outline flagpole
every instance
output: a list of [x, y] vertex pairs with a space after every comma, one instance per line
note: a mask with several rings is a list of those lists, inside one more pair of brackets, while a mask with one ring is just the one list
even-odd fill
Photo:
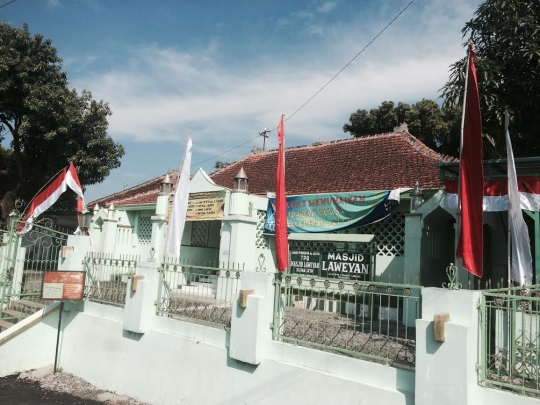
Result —
[[56, 178], [62, 171], [66, 170], [69, 166], [68, 164], [68, 166], [63, 168], [53, 176], [46, 182], [44, 186], [41, 187], [35, 195], [34, 195], [21, 214], [21, 216], [24, 216], [24, 211], [25, 213], [31, 203], [40, 192], [50, 184], [52, 180], [56, 179]]
[[[469, 70], [470, 56], [469, 48], [467, 46], [467, 60], [465, 72], [466, 72], [465, 78], [465, 82], [463, 100], [462, 116], [460, 132], [460, 166], [462, 159], [463, 144], [464, 138], [464, 130], [466, 114], [467, 95], [468, 85]], [[457, 218], [457, 224], [456, 241], [458, 240], [461, 230], [462, 223], [461, 210], [461, 180], [462, 179], [458, 178], [458, 191]], [[458, 268], [456, 275], [456, 282], [459, 283], [459, 267], [463, 268], [461, 264]], [[458, 259], [456, 256], [456, 263]], [[472, 42], [469, 40], [469, 44]], [[460, 172], [460, 177], [461, 175], [461, 169]], [[469, 278], [469, 275], [466, 277]]]
[[[510, 194], [510, 190], [508, 190], [507, 195], [508, 200], [507, 213], [507, 219], [508, 223], [507, 228], [507, 268], [508, 286], [510, 289], [511, 277], [511, 251], [512, 247], [511, 242], [511, 232], [512, 232], [510, 224], [511, 220], [511, 212], [510, 207], [511, 203]], [[505, 135], [509, 129], [509, 115], [508, 110], [505, 110]], [[509, 181], [509, 174], [507, 169], [507, 185]]]
[[[508, 200], [507, 209], [507, 274], [508, 292], [509, 296], [511, 293], [510, 289], [511, 285], [511, 268], [512, 266], [511, 253], [512, 248], [511, 237], [512, 232], [511, 227], [511, 208], [510, 210], [511, 202], [510, 194], [509, 179], [510, 175], [508, 169], [508, 154], [507, 157], [507, 196]], [[507, 300], [506, 316], [508, 347], [508, 351], [510, 351], [510, 343], [513, 339], [512, 338], [512, 323], [510, 314], [511, 308], [511, 300]], [[506, 138], [509, 126], [509, 116], [507, 108], [505, 111], [505, 119], [504, 123], [505, 127], [505, 138]], [[509, 366], [510, 361], [508, 358], [506, 366]], [[504, 288], [504, 284], [500, 287]]]
[[[463, 148], [463, 140], [465, 120], [466, 104], [467, 100], [468, 80], [469, 73], [470, 53], [467, 47], [467, 57], [466, 70], [465, 81], [463, 101], [462, 116], [461, 124], [460, 143], [460, 161]], [[458, 184], [458, 196], [460, 193], [460, 187]], [[471, 42], [469, 40], [469, 45]]]

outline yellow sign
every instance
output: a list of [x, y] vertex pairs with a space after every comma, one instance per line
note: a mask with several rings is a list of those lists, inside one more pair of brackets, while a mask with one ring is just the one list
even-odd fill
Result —
[[225, 197], [225, 191], [219, 191], [215, 192], [191, 193], [189, 197], [186, 221], [197, 221], [220, 220], [223, 218], [223, 208]]

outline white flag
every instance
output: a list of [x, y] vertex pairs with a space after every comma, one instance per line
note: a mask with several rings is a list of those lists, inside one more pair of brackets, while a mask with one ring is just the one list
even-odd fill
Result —
[[513, 281], [517, 282], [521, 285], [530, 285], [532, 282], [532, 258], [528, 231], [521, 208], [520, 195], [518, 188], [517, 176], [508, 126], [506, 128], [506, 134], [508, 174], [508, 208], [509, 230], [511, 234], [511, 255], [512, 255], [510, 276]]
[[178, 258], [180, 257], [180, 246], [185, 224], [189, 195], [190, 176], [192, 141], [190, 136], [187, 142], [184, 158], [181, 171], [177, 185], [172, 209], [169, 224], [167, 245], [166, 252]]

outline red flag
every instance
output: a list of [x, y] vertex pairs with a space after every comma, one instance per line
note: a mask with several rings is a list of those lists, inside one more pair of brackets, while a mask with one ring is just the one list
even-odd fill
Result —
[[82, 189], [82, 187], [74, 166], [71, 161], [66, 174], [66, 184], [79, 195], [77, 202], [77, 211], [82, 212], [85, 207], [84, 199]]
[[277, 128], [279, 146], [278, 153], [278, 159], [276, 179], [275, 229], [275, 238], [277, 262], [278, 271], [283, 272], [288, 268], [288, 247], [286, 205], [285, 169], [285, 152], [284, 147], [285, 139], [283, 123], [283, 114]]
[[483, 268], [483, 178], [482, 151], [482, 126], [475, 61], [474, 47], [470, 42], [469, 47], [469, 60], [467, 77], [464, 116], [460, 163], [460, 193], [461, 215], [461, 225], [456, 256], [463, 258], [463, 267], [474, 275], [481, 277]]
[[23, 218], [26, 223], [19, 223], [18, 232], [25, 233], [29, 231], [32, 227], [32, 222], [41, 214], [52, 206], [67, 189], [69, 186], [79, 197], [77, 204], [77, 210], [82, 211], [84, 204], [84, 200], [83, 191], [74, 166], [71, 162], [69, 167], [61, 171], [42, 191], [37, 194], [31, 202], [27, 211]]

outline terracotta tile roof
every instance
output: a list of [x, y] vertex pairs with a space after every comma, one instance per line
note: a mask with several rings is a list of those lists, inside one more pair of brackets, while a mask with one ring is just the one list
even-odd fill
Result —
[[[417, 180], [421, 188], [432, 189], [438, 188], [443, 185], [439, 178], [439, 169], [436, 165], [440, 163], [456, 161], [454, 158], [442, 155], [432, 150], [408, 132], [377, 135], [359, 138], [352, 138], [286, 149], [286, 190], [289, 195], [343, 191], [388, 190], [400, 187], [413, 187]], [[227, 187], [232, 187], [235, 176], [243, 166], [249, 180], [248, 189], [252, 194], [264, 194], [268, 191], [274, 191], [277, 160], [277, 149], [247, 156], [209, 175], [216, 184]]]
[[[166, 175], [164, 175], [157, 177], [140, 184], [108, 196], [103, 197], [88, 204], [89, 209], [93, 209], [96, 203], [101, 207], [107, 207], [113, 202], [115, 206], [126, 205], [155, 204], [156, 202], [160, 186]], [[179, 171], [174, 171], [168, 174], [174, 186], [177, 182], [179, 174]]]
[[[436, 189], [443, 185], [439, 178], [439, 169], [436, 165], [440, 163], [457, 162], [457, 159], [439, 154], [429, 148], [408, 132], [383, 134], [360, 138], [350, 138], [328, 142], [318, 142], [314, 144], [286, 149], [286, 190], [289, 195], [346, 191], [379, 190], [388, 190], [400, 187], [413, 187], [417, 180], [421, 188]], [[277, 160], [277, 149], [249, 155], [211, 174], [210, 178], [218, 185], [229, 188], [233, 187], [234, 178], [243, 166], [248, 178], [250, 193], [263, 195], [268, 191], [274, 191]], [[102, 207], [114, 202], [115, 206], [134, 204], [155, 204], [160, 185], [165, 174], [138, 185], [92, 202], [88, 205], [92, 207], [97, 203]], [[169, 174], [173, 183], [177, 183], [178, 171]]]

